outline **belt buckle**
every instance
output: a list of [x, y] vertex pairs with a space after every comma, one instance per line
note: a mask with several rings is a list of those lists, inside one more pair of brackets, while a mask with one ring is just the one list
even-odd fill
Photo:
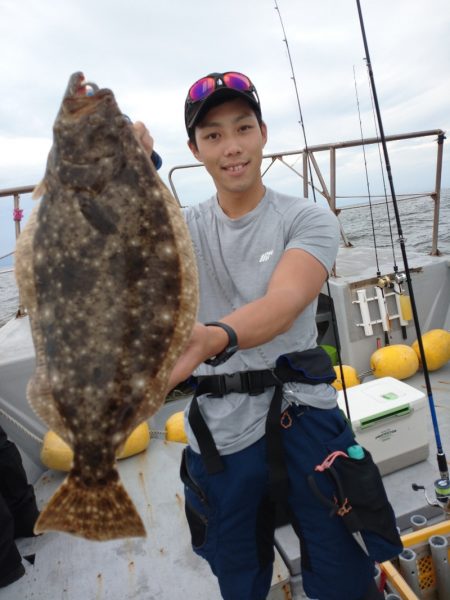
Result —
[[241, 376], [240, 372], [236, 372], [231, 374], [223, 374], [222, 377], [223, 377], [224, 391], [223, 393], [236, 392], [243, 392], [241, 381]]

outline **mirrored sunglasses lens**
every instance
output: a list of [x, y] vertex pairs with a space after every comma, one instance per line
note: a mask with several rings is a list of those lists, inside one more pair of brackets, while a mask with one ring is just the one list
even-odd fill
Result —
[[193, 102], [202, 100], [211, 94], [211, 93], [215, 88], [215, 82], [214, 78], [210, 77], [204, 77], [192, 85], [189, 91], [189, 96]]
[[223, 80], [226, 86], [233, 89], [241, 91], [248, 91], [251, 89], [252, 85], [249, 79], [245, 76], [241, 74], [237, 73], [227, 73], [223, 76]]

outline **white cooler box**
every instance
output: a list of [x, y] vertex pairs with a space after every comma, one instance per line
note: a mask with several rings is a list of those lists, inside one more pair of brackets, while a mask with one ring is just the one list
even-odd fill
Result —
[[[424, 393], [405, 383], [391, 377], [386, 377], [364, 383], [347, 389], [347, 395], [353, 429], [358, 443], [369, 450], [382, 475], [389, 473], [426, 459], [429, 452], [427, 429], [428, 419], [426, 397]], [[341, 409], [346, 413], [345, 400], [341, 390], [338, 394], [338, 402]]]

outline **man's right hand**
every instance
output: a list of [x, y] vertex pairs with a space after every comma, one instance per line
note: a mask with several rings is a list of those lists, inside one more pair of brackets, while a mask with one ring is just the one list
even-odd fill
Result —
[[207, 359], [221, 352], [227, 345], [228, 341], [228, 337], [226, 333], [223, 329], [216, 327], [208, 327], [201, 323], [197, 322], [194, 326], [191, 336], [176, 363], [169, 379], [168, 388], [168, 392], [191, 375], [195, 369]]

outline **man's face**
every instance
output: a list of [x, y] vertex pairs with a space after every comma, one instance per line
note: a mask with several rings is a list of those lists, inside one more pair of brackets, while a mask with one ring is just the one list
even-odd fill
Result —
[[191, 141], [189, 146], [195, 157], [204, 164], [215, 183], [218, 194], [225, 193], [243, 193], [251, 191], [262, 185], [260, 168], [262, 159], [263, 149], [267, 140], [267, 130], [265, 124], [259, 124], [255, 114], [247, 102], [243, 99], [238, 98], [213, 107], [196, 127], [195, 132], [196, 147]]

